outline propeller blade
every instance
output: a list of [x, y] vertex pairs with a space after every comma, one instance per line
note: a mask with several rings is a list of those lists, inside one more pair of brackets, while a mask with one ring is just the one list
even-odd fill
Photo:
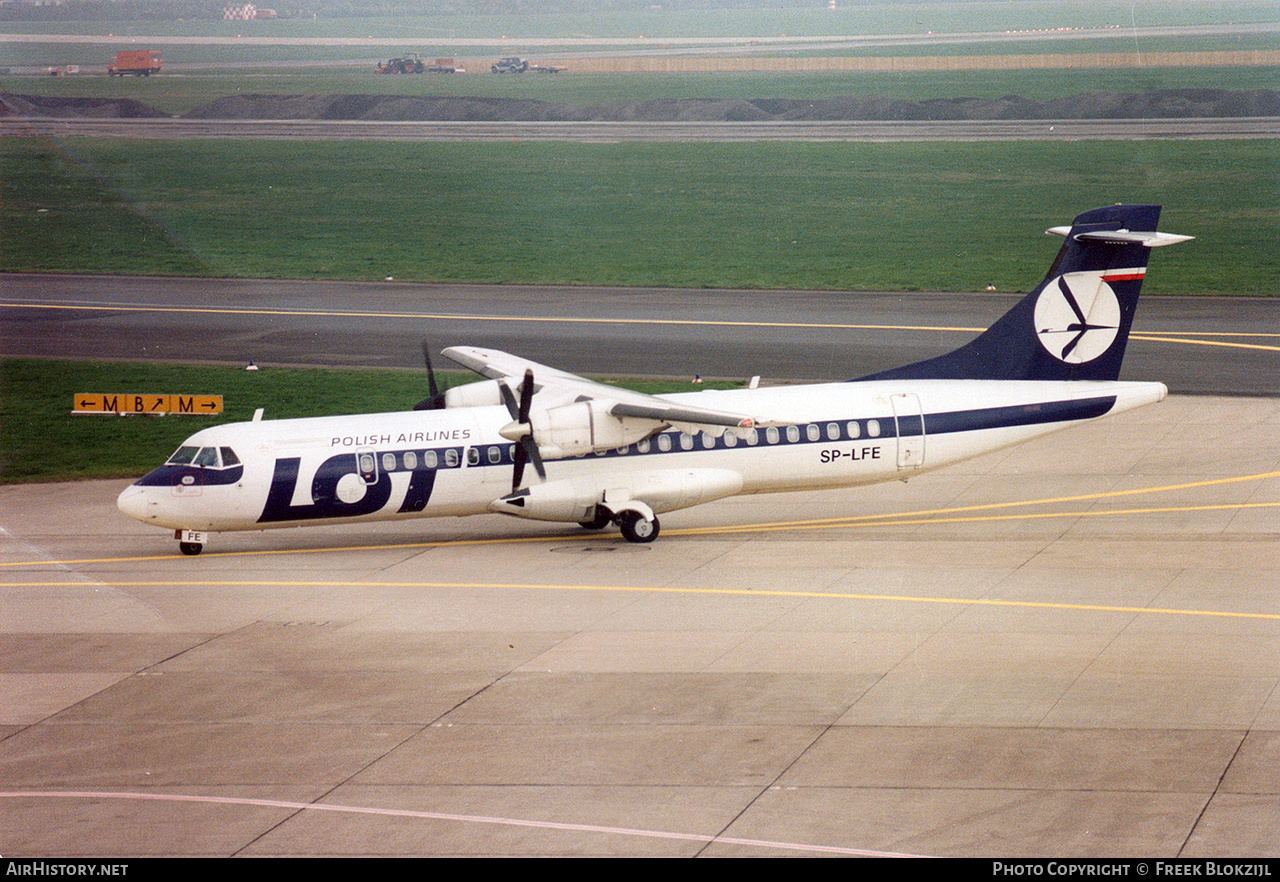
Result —
[[512, 492], [517, 491], [520, 487], [523, 477], [527, 455], [527, 447], [522, 443], [514, 445], [514, 464], [512, 486]]
[[433, 398], [439, 395], [440, 391], [437, 384], [430, 356], [430, 348], [426, 339], [422, 340], [422, 348], [425, 364], [428, 374], [429, 390]]
[[519, 409], [515, 397], [510, 388], [505, 382], [499, 381], [498, 386], [504, 402], [513, 420], [517, 422], [522, 422], [519, 418]]
[[536, 443], [530, 434], [523, 439], [521, 446], [527, 450], [527, 455], [532, 462], [539, 477], [545, 480], [546, 476], [545, 468]]
[[521, 394], [517, 419], [521, 423], [528, 423], [532, 399], [534, 392], [534, 383], [533, 374], [531, 369], [527, 369], [521, 386]]
[[444, 394], [440, 389], [437, 384], [430, 356], [430, 349], [428, 343], [425, 339], [421, 342], [425, 366], [428, 374], [429, 397], [417, 402], [414, 406], [413, 410], [432, 410], [445, 408]]

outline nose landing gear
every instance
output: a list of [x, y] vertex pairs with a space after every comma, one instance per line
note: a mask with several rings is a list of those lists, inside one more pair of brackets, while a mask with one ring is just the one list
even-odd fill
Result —
[[180, 529], [175, 531], [174, 539], [179, 540], [179, 549], [183, 555], [194, 556], [200, 554], [207, 536], [204, 532]]

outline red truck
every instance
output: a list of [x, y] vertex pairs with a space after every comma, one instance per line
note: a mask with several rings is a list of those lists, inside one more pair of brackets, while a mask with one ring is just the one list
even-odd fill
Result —
[[117, 52], [114, 60], [108, 67], [108, 76], [122, 76], [126, 75], [141, 76], [149, 76], [160, 71], [162, 53], [158, 50], [123, 50]]

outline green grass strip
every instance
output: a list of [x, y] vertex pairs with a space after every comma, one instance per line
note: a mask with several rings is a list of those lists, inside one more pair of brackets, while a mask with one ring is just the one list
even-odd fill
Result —
[[1198, 239], [1157, 255], [1149, 283], [1157, 292], [1273, 295], [1280, 259], [1280, 141], [859, 144], [465, 144], [74, 140], [68, 142], [10, 139], [0, 145], [5, 237], [0, 269], [318, 278], [434, 280], [454, 282], [917, 290], [1024, 290], [1036, 282], [1053, 248], [1039, 233], [1099, 204], [1146, 201], [1164, 204], [1163, 227]]

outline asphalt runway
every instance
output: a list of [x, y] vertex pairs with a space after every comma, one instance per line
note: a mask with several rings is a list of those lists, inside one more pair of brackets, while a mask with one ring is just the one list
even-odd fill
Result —
[[[940, 354], [966, 342], [1010, 307], [1019, 295], [500, 286], [19, 274], [0, 276], [0, 350], [7, 355], [283, 365], [421, 367], [421, 342], [425, 337], [437, 351], [452, 344], [502, 349], [568, 371], [593, 375], [742, 378], [760, 375], [767, 381], [844, 380]], [[1274, 299], [1143, 296], [1139, 306], [1123, 378], [1162, 381], [1174, 392], [1280, 396], [1280, 302]]]
[[28, 118], [0, 118], [0, 137], [91, 137], [241, 139], [404, 141], [570, 141], [575, 143], [817, 141], [866, 142], [937, 141], [1041, 141], [1122, 140], [1273, 139], [1280, 136], [1280, 117], [1087, 120], [804, 121], [698, 122], [657, 122], [425, 121], [399, 122], [371, 121]]
[[[1015, 31], [825, 35], [748, 34], [739, 36], [647, 37], [642, 35], [609, 37], [587, 34], [539, 37], [493, 37], [461, 36], [451, 29], [415, 34], [410, 42], [419, 47], [437, 46], [443, 51], [462, 45], [514, 51], [513, 46], [580, 50], [595, 49], [639, 51], [686, 51], [700, 54], [718, 47], [736, 51], [764, 47], [771, 49], [829, 50], [863, 46], [902, 46], [969, 45], [1022, 42], [1027, 40], [1082, 41], [1122, 37], [1136, 41], [1178, 37], [1237, 37], [1265, 35], [1280, 31], [1280, 23], [1273, 22], [1118, 27], [1068, 27]], [[403, 37], [343, 36], [316, 37], [268, 35], [162, 35], [132, 35], [130, 39], [155, 45], [314, 46], [325, 47], [403, 47], [406, 42]], [[87, 34], [0, 33], [0, 43], [94, 44], [117, 45], [121, 40], [117, 35]]]
[[120, 516], [113, 506], [123, 481], [0, 487], [0, 792], [5, 857], [356, 855], [675, 856], [873, 855], [1127, 857], [1280, 856], [1280, 597], [1280, 400], [1183, 396], [934, 474], [867, 489], [740, 498], [664, 515], [664, 536], [651, 546], [495, 516], [214, 536], [200, 558], [179, 557], [170, 536]]

